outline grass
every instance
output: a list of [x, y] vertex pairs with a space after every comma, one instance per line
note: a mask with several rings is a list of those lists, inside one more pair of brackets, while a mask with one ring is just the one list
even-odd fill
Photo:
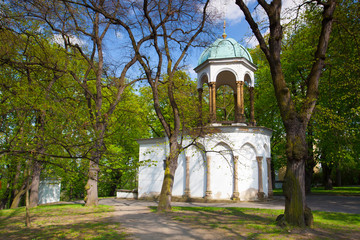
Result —
[[241, 208], [193, 207], [173, 207], [173, 211], [167, 214], [174, 220], [183, 222], [199, 228], [207, 229], [210, 231], [216, 231], [221, 234], [227, 239], [238, 239], [242, 238], [257, 239], [360, 239], [360, 214], [351, 214], [324, 212], [314, 211], [314, 226], [312, 229], [308, 228], [302, 229], [291, 227], [282, 228], [277, 226], [275, 220], [278, 215], [283, 213], [283, 210], [260, 209]]
[[114, 211], [114, 206], [109, 206], [101, 205], [97, 207], [85, 207], [79, 204], [60, 204], [58, 205], [45, 205], [39, 206], [30, 210], [31, 222], [31, 228], [25, 227], [25, 208], [9, 209], [0, 211], [0, 239], [34, 239], [38, 240], [43, 239], [92, 239], [96, 240], [107, 239], [124, 239], [128, 236], [125, 232], [121, 231], [120, 223], [112, 221], [112, 215]]
[[[353, 196], [360, 196], [360, 186], [345, 186], [343, 187], [335, 187], [331, 190], [325, 190], [324, 187], [315, 187], [311, 189], [311, 194], [322, 195], [334, 195]], [[283, 195], [283, 193], [282, 189], [275, 189], [272, 191], [275, 193], [273, 194], [278, 196]]]

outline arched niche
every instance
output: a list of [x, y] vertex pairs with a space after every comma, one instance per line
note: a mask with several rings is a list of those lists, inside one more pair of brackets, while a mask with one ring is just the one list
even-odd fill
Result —
[[239, 151], [238, 175], [238, 179], [239, 191], [241, 200], [253, 200], [257, 198], [258, 188], [259, 187], [258, 180], [258, 164], [256, 159], [257, 153], [256, 149], [253, 145], [249, 143], [244, 143], [241, 147]]
[[196, 145], [191, 146], [187, 151], [187, 156], [189, 159], [189, 186], [190, 196], [193, 197], [203, 197], [205, 196], [206, 186], [206, 157], [205, 148], [202, 144], [198, 143], [196, 143]]
[[219, 199], [230, 199], [233, 195], [233, 177], [234, 159], [233, 152], [229, 145], [223, 142], [218, 142], [213, 149], [213, 156], [210, 163], [211, 173], [211, 186], [212, 196]]

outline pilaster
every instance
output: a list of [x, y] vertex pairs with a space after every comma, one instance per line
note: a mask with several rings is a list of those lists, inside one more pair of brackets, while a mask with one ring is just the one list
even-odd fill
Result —
[[260, 200], [264, 198], [263, 186], [262, 175], [262, 161], [263, 157], [261, 156], [257, 156], [256, 158], [258, 165], [258, 197]]

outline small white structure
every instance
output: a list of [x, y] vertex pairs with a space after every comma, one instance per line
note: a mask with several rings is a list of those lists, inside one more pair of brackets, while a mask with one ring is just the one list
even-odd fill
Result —
[[61, 181], [56, 179], [44, 179], [46, 180], [41, 180], [39, 186], [39, 197], [38, 204], [44, 204], [48, 203], [59, 202], [60, 200]]
[[123, 199], [136, 199], [138, 198], [137, 191], [131, 190], [121, 189], [117, 189], [116, 192], [116, 198]]
[[[194, 144], [181, 153], [178, 159], [178, 166], [176, 171], [172, 193], [174, 197], [184, 197], [193, 199], [200, 198], [219, 200], [239, 200], [244, 201], [261, 199], [272, 195], [270, 171], [270, 141], [272, 130], [262, 127], [257, 127], [254, 118], [254, 72], [256, 68], [247, 50], [233, 39], [228, 39], [223, 35], [224, 39], [218, 39], [203, 52], [195, 69], [198, 75], [198, 88], [200, 103], [203, 103], [203, 85], [207, 84], [209, 88], [209, 101], [210, 117], [209, 122], [205, 127], [202, 123], [198, 124], [212, 132], [196, 139]], [[139, 169], [138, 198], [159, 196], [164, 176], [164, 161], [169, 153], [168, 138], [154, 138], [150, 139], [137, 140], [140, 146], [140, 154], [139, 158], [141, 165]], [[224, 85], [230, 86], [233, 90], [235, 110], [234, 121], [220, 122], [217, 117], [216, 98], [217, 89]], [[246, 121], [244, 111], [244, 84], [249, 90], [250, 103], [249, 112], [250, 120]], [[194, 141], [189, 137], [184, 139], [183, 147]]]

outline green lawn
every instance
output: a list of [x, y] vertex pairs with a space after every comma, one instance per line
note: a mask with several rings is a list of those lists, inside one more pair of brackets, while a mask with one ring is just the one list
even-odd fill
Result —
[[[328, 195], [335, 195], [354, 196], [360, 196], [360, 186], [345, 186], [343, 187], [335, 187], [331, 190], [325, 190], [324, 187], [316, 187], [311, 189], [311, 194]], [[283, 195], [282, 189], [273, 189], [274, 195]]]
[[275, 218], [284, 211], [280, 210], [259, 209], [239, 208], [226, 208], [204, 207], [173, 207], [173, 212], [168, 213], [172, 219], [186, 223], [195, 227], [199, 227], [219, 232], [224, 235], [224, 239], [240, 239], [244, 238], [249, 239], [360, 239], [360, 214], [351, 214], [324, 212], [313, 212], [314, 216], [314, 226], [312, 229], [308, 228], [302, 229], [290, 227], [283, 228], [276, 226]]
[[39, 206], [30, 210], [32, 228], [25, 227], [25, 207], [14, 209], [0, 210], [0, 239], [98, 239], [125, 239], [127, 234], [121, 231], [120, 223], [111, 221], [114, 210], [114, 206], [109, 206], [101, 205], [97, 207], [84, 207], [79, 204], [66, 204], [62, 205], [47, 205]]

